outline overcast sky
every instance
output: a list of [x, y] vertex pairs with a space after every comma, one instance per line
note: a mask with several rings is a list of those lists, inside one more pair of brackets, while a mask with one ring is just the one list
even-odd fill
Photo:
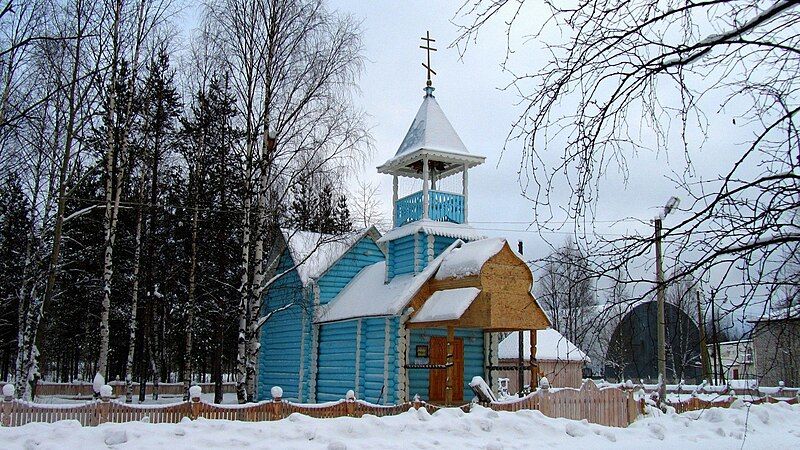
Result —
[[[438, 75], [434, 77], [435, 96], [469, 151], [486, 157], [486, 163], [470, 172], [470, 220], [474, 227], [484, 229], [487, 235], [524, 240], [527, 255], [536, 258], [548, 250], [534, 225], [527, 233], [498, 230], [525, 230], [533, 219], [532, 204], [522, 196], [517, 174], [520, 162], [521, 146], [520, 142], [510, 142], [506, 154], [500, 155], [512, 124], [520, 112], [519, 97], [513, 92], [500, 89], [511, 81], [511, 76], [499, 67], [505, 55], [506, 41], [503, 27], [496, 24], [485, 27], [476, 45], [472, 45], [462, 59], [456, 49], [448, 47], [458, 35], [458, 29], [452, 22], [459, 2], [435, 2], [414, 0], [399, 2], [366, 2], [354, 0], [333, 0], [331, 6], [362, 20], [367, 61], [361, 83], [361, 91], [358, 101], [368, 115], [375, 143], [375, 151], [363, 174], [381, 183], [383, 197], [389, 211], [391, 198], [391, 181], [389, 176], [377, 174], [374, 168], [394, 155], [422, 100], [425, 74], [421, 64], [426, 55], [419, 47], [421, 37], [429, 30], [439, 50], [433, 54], [432, 63]], [[662, 173], [652, 173], [654, 158], [646, 154], [638, 164], [624, 193], [622, 183], [611, 176], [596, 226], [599, 232], [621, 232], [620, 228], [613, 229], [605, 222], [630, 217], [649, 220], [674, 192]], [[515, 55], [513, 62], [518, 68], [530, 71], [542, 66], [546, 55], [537, 43], [532, 43]], [[526, 26], [533, 26], [545, 16], [545, 10], [538, 14], [534, 2], [524, 17]], [[545, 233], [544, 237], [556, 245], [562, 244], [569, 234], [568, 229], [562, 233]], [[629, 231], [636, 226], [630, 222], [625, 225]], [[554, 149], [553, 158], [557, 157], [561, 149]], [[564, 198], [565, 192], [555, 194]]]
[[[374, 168], [394, 155], [422, 100], [425, 72], [421, 65], [426, 54], [419, 47], [421, 37], [429, 30], [439, 50], [433, 54], [435, 96], [469, 151], [486, 157], [486, 163], [470, 172], [469, 218], [472, 225], [489, 235], [524, 241], [526, 256], [533, 259], [544, 257], [551, 251], [551, 245], [560, 246], [571, 234], [571, 223], [560, 232], [542, 232], [533, 222], [533, 204], [523, 197], [518, 178], [522, 146], [520, 142], [506, 143], [506, 137], [521, 111], [520, 98], [513, 90], [503, 90], [512, 80], [511, 74], [502, 70], [501, 65], [506, 55], [505, 26], [498, 20], [483, 27], [477, 42], [460, 58], [456, 48], [449, 48], [460, 32], [452, 22], [466, 22], [456, 14], [460, 1], [442, 2], [411, 0], [400, 2], [333, 0], [331, 6], [362, 21], [366, 61], [358, 101], [369, 116], [376, 149], [363, 174], [380, 183], [387, 211], [391, 210], [391, 178], [377, 173]], [[677, 141], [666, 153], [654, 153], [643, 149], [631, 160], [627, 183], [613, 170], [603, 179], [593, 228], [595, 232], [612, 236], [620, 233], [652, 235], [651, 221], [671, 196], [680, 194], [669, 179], [684, 174], [687, 168], [682, 145]], [[710, 126], [705, 142], [696, 127], [686, 130], [692, 146], [691, 181], [717, 179], [740, 153], [735, 150], [736, 145], [751, 138], [753, 131], [741, 126], [731, 126], [731, 119], [748, 107], [734, 103], [720, 109], [721, 98], [704, 98], [703, 110]], [[532, 40], [520, 45], [526, 34], [537, 28], [550, 14], [537, 0], [529, 0], [517, 21], [515, 53], [510, 57], [510, 67], [517, 73], [533, 73], [544, 65], [549, 54], [541, 42]], [[568, 185], [556, 186], [553, 208], [568, 207], [558, 202], [567, 200]], [[557, 162], [563, 150], [556, 142], [547, 147], [545, 158]], [[557, 43], [561, 37], [558, 30], [552, 28], [543, 33], [546, 39]], [[664, 88], [660, 95], [665, 103], [678, 98], [673, 91]], [[652, 259], [647, 259], [642, 276], [652, 279]], [[678, 222], [686, 215], [677, 211], [664, 220]], [[647, 145], [653, 132], [641, 129], [642, 143]], [[678, 118], [662, 117], [664, 123], [676, 123]], [[611, 223], [626, 218], [642, 220], [644, 224], [629, 220], [615, 224]], [[668, 258], [664, 269], [669, 273], [670, 263]], [[664, 249], [669, 257], [669, 245]], [[504, 144], [508, 149], [501, 155]]]

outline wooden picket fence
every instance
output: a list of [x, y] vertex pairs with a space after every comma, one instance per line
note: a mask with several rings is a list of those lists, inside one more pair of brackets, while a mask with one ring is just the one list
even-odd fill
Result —
[[[695, 397], [679, 402], [670, 402], [668, 405], [674, 407], [677, 413], [706, 409], [714, 407], [720, 407], [727, 408], [731, 406], [736, 399], [733, 395], [712, 400], [705, 400]], [[796, 404], [800, 403], [798, 397], [778, 398], [768, 395], [763, 397], [742, 399], [743, 402], [753, 404], [773, 403], [784, 402], [788, 404]]]
[[490, 407], [495, 410], [506, 411], [516, 411], [524, 409], [537, 410], [548, 417], [581, 420], [585, 419], [589, 422], [608, 426], [625, 427], [634, 421], [644, 410], [644, 401], [635, 401], [633, 391], [616, 388], [599, 388], [590, 380], [586, 380], [580, 389], [565, 388], [556, 390], [540, 389], [521, 399], [509, 402], [501, 402], [491, 403]]
[[[321, 404], [304, 404], [285, 401], [278, 397], [270, 401], [240, 405], [219, 405], [202, 402], [198, 396], [190, 401], [165, 405], [144, 405], [128, 404], [113, 400], [109, 397], [77, 405], [39, 404], [17, 400], [6, 396], [0, 404], [0, 422], [4, 426], [17, 426], [33, 422], [55, 422], [61, 420], [76, 420], [86, 427], [108, 422], [115, 423], [135, 421], [145, 421], [155, 423], [178, 423], [185, 417], [192, 419], [198, 418], [249, 421], [280, 420], [294, 413], [298, 413], [317, 418], [360, 417], [365, 415], [386, 416], [400, 414], [414, 408], [425, 408], [432, 414], [443, 407], [417, 400], [396, 405], [376, 405], [352, 398]], [[592, 380], [587, 380], [580, 389], [539, 389], [523, 398], [481, 404], [496, 411], [536, 410], [549, 417], [581, 420], [585, 419], [592, 423], [616, 427], [626, 427], [645, 411], [645, 398], [634, 398], [634, 390], [615, 387], [598, 388]], [[680, 413], [713, 407], [729, 407], [736, 397], [728, 396], [711, 401], [693, 397], [683, 402], [670, 404]], [[763, 398], [748, 399], [752, 403], [786, 401], [793, 404], [798, 402], [797, 397], [782, 400], [767, 396]], [[459, 407], [468, 413], [470, 408], [468, 404]]]

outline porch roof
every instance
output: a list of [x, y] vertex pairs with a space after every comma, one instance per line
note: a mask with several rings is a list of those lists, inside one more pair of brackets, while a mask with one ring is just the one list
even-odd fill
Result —
[[472, 287], [435, 291], [427, 300], [419, 311], [409, 322], [416, 323], [436, 321], [455, 320], [459, 319], [466, 311], [480, 293], [480, 289]]

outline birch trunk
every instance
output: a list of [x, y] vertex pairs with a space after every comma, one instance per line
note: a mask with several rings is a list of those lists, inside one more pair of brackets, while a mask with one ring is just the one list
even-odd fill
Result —
[[134, 358], [136, 339], [138, 298], [139, 288], [139, 276], [141, 256], [142, 238], [142, 229], [143, 215], [140, 207], [137, 214], [135, 241], [135, 248], [133, 274], [132, 299], [131, 312], [129, 323], [129, 342], [125, 374], [126, 390], [125, 399], [126, 403], [131, 403], [133, 392], [132, 374]]
[[240, 301], [238, 309], [239, 323], [237, 339], [237, 357], [236, 390], [238, 403], [245, 403], [247, 400], [247, 382], [246, 378], [247, 370], [246, 338], [249, 307], [249, 271], [250, 263], [249, 259], [250, 249], [250, 216], [251, 202], [248, 188], [246, 192], [242, 227], [243, 231], [242, 252], [241, 283], [239, 291]]
[[[72, 156], [72, 147], [75, 137], [75, 128], [79, 113], [78, 86], [83, 37], [86, 25], [82, 22], [82, 12], [78, 9], [75, 48], [70, 73], [69, 88], [67, 96], [68, 108], [65, 131], [64, 152], [61, 157], [58, 178], [56, 208], [53, 230], [53, 241], [47, 269], [47, 279], [43, 298], [39, 298], [35, 288], [35, 281], [30, 281], [30, 285], [23, 285], [19, 301], [20, 307], [20, 319], [18, 339], [18, 352], [16, 370], [16, 390], [18, 398], [30, 400], [30, 391], [27, 390], [29, 381], [33, 383], [31, 390], [35, 387], [36, 380], [38, 351], [35, 345], [41, 338], [39, 326], [45, 307], [53, 298], [56, 280], [58, 275], [66, 198], [66, 182]], [[29, 246], [27, 250], [25, 272], [32, 269], [33, 249]], [[38, 194], [39, 186], [38, 181], [34, 192]], [[22, 310], [27, 302], [27, 311]], [[30, 275], [23, 278], [28, 280]]]
[[106, 199], [104, 219], [104, 229], [105, 243], [103, 273], [103, 299], [101, 304], [100, 321], [100, 349], [97, 367], [97, 373], [107, 379], [107, 364], [109, 345], [109, 318], [111, 294], [111, 285], [113, 273], [113, 250], [115, 242], [120, 198], [121, 182], [116, 179], [122, 175], [119, 171], [114, 171], [114, 154], [107, 154], [106, 168], [109, 172], [106, 181]]
[[192, 217], [191, 260], [190, 267], [188, 293], [188, 300], [187, 323], [184, 354], [184, 371], [183, 375], [184, 385], [184, 401], [189, 401], [189, 389], [191, 385], [192, 363], [192, 339], [194, 316], [196, 281], [197, 251], [198, 225], [198, 206], [196, 202]]

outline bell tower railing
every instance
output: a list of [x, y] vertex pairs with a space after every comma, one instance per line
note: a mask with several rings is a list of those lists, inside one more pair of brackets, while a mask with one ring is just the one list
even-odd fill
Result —
[[[461, 224], [465, 221], [464, 199], [463, 195], [446, 192], [429, 190], [429, 220]], [[396, 200], [395, 217], [395, 223], [397, 227], [422, 219], [423, 215], [423, 192], [419, 191], [402, 198]]]

